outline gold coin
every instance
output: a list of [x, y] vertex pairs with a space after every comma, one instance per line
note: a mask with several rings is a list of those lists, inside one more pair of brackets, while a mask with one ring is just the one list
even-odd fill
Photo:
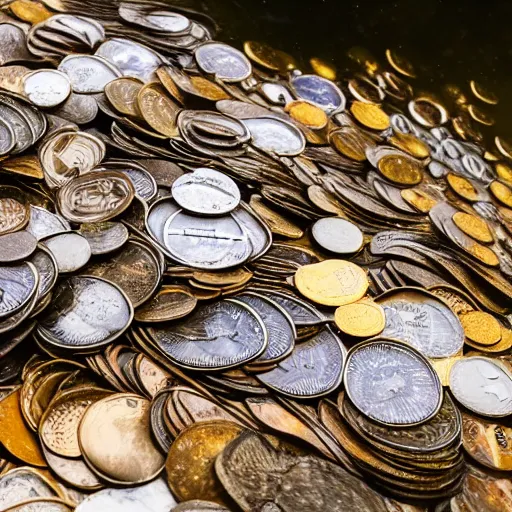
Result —
[[25, 227], [29, 220], [30, 216], [30, 210], [28, 206], [12, 198], [6, 197], [0, 199], [0, 235], [1, 235], [17, 231]]
[[493, 345], [499, 342], [501, 338], [501, 327], [499, 322], [489, 313], [478, 311], [472, 311], [459, 316], [459, 318], [464, 329], [465, 336], [474, 342], [483, 345]]
[[83, 455], [93, 471], [110, 482], [115, 482], [134, 485], [152, 480], [160, 473], [164, 466], [165, 459], [152, 440], [150, 422], [150, 410], [151, 402], [135, 394], [114, 394], [92, 404], [87, 410], [81, 421], [79, 429], [79, 443]]
[[436, 98], [429, 96], [422, 96], [410, 102], [408, 106], [410, 114], [411, 114], [415, 121], [426, 127], [431, 128], [441, 125], [447, 122], [449, 118], [447, 110]]
[[337, 76], [336, 69], [334, 65], [316, 57], [312, 57], [309, 62], [315, 74], [332, 81], [335, 81]]
[[450, 172], [446, 177], [447, 182], [454, 192], [463, 198], [469, 201], [477, 201], [479, 197], [478, 192], [469, 180], [463, 177], [456, 175]]
[[23, 94], [23, 79], [31, 70], [25, 66], [19, 65], [12, 65], [8, 66], [4, 66], [0, 67], [0, 87], [15, 93]]
[[499, 157], [493, 153], [489, 151], [485, 151], [483, 158], [487, 161], [498, 161], [499, 159]]
[[495, 136], [495, 144], [500, 154], [507, 158], [512, 159], [512, 143], [505, 139], [505, 138], [499, 136]]
[[353, 160], [361, 162], [366, 161], [366, 149], [373, 145], [373, 141], [358, 129], [351, 126], [345, 126], [329, 132], [329, 141], [339, 153]]
[[491, 230], [485, 221], [480, 217], [462, 212], [456, 212], [452, 218], [453, 221], [458, 228], [476, 241], [484, 243], [491, 243], [494, 241]]
[[413, 157], [422, 159], [430, 157], [430, 151], [428, 145], [422, 141], [412, 134], [397, 132], [392, 135], [394, 136], [389, 138], [389, 142], [394, 146], [408, 153]]
[[134, 117], [141, 117], [137, 99], [140, 91], [144, 85], [144, 82], [134, 77], [120, 77], [109, 82], [105, 87], [104, 92], [108, 100], [114, 108], [117, 111], [122, 114]]
[[469, 105], [468, 111], [472, 119], [481, 124], [487, 126], [493, 126], [495, 122], [493, 118], [488, 115], [488, 114], [478, 107], [474, 105]]
[[172, 444], [167, 458], [166, 465], [167, 478], [170, 489], [179, 501], [197, 499], [208, 500], [220, 504], [225, 504], [226, 493], [216, 475], [214, 467], [216, 457], [235, 439], [243, 432], [243, 428], [239, 425], [229, 421], [216, 420], [194, 424], [179, 434]]
[[180, 109], [178, 105], [171, 100], [163, 86], [157, 83], [148, 83], [141, 88], [137, 97], [138, 106], [143, 118], [154, 131], [171, 138], [176, 136], [180, 133], [176, 124], [176, 119]]
[[382, 307], [370, 300], [361, 300], [354, 303], [341, 306], [335, 311], [335, 322], [338, 328], [343, 332], [351, 336], [364, 337], [374, 336], [380, 333], [384, 329], [386, 320], [384, 311]]
[[385, 96], [383, 91], [369, 79], [362, 77], [357, 77], [349, 80], [348, 85], [348, 89], [351, 94], [356, 100], [368, 103], [379, 104], [382, 102]]
[[390, 127], [390, 123], [389, 116], [377, 105], [358, 101], [354, 101], [351, 106], [350, 110], [355, 119], [363, 125], [371, 129], [382, 131]]
[[495, 198], [504, 205], [508, 207], [512, 208], [512, 189], [506, 185], [496, 180], [490, 184], [490, 190]]
[[181, 104], [185, 104], [185, 96], [178, 87], [172, 77], [170, 76], [165, 67], [161, 66], [156, 70], [156, 74], [162, 84], [170, 95], [177, 101]]
[[457, 105], [462, 106], [467, 104], [468, 100], [462, 89], [458, 86], [454, 84], [448, 84], [443, 87], [443, 91], [447, 97]]
[[402, 155], [391, 154], [385, 156], [378, 161], [378, 168], [382, 175], [394, 183], [405, 185], [415, 185], [420, 183], [423, 179], [422, 164], [412, 158]]
[[461, 115], [456, 117], [452, 118], [452, 125], [455, 131], [462, 139], [467, 141], [482, 142], [483, 137], [482, 133], [475, 127], [468, 115]]
[[416, 74], [413, 65], [406, 58], [402, 56], [394, 50], [388, 49], [386, 51], [386, 57], [390, 65], [399, 73], [405, 76], [412, 78], [416, 78]]
[[473, 80], [470, 80], [470, 87], [473, 94], [479, 99], [484, 102], [492, 105], [496, 105], [499, 101], [497, 96], [492, 92], [485, 88], [480, 84]]
[[25, 155], [27, 156], [11, 157], [5, 160], [0, 163], [0, 170], [5, 172], [36, 179], [43, 179], [44, 175], [39, 158], [35, 155]]
[[364, 296], [368, 288], [368, 281], [366, 273], [362, 268], [348, 261], [342, 260], [327, 260], [322, 262], [303, 266], [298, 269], [295, 275], [295, 285], [301, 294], [313, 301], [319, 304], [330, 306], [340, 306], [355, 302]]
[[402, 189], [400, 193], [403, 199], [409, 204], [415, 208], [422, 213], [428, 213], [438, 202], [432, 198], [425, 193], [420, 190], [412, 189]]
[[512, 168], [508, 165], [504, 163], [500, 162], [501, 163], [497, 163], [495, 168], [499, 179], [509, 185], [512, 185]]
[[429, 361], [433, 367], [437, 374], [441, 382], [442, 386], [449, 386], [449, 377], [452, 366], [459, 360], [464, 356], [461, 355], [459, 356], [454, 356], [438, 359], [429, 359]]
[[297, 68], [297, 64], [294, 58], [288, 54], [282, 51], [274, 49], [269, 45], [265, 43], [254, 41], [246, 41], [244, 44], [244, 51], [249, 58], [254, 62], [259, 65], [270, 70], [284, 73]]
[[295, 100], [286, 105], [285, 110], [290, 116], [294, 120], [304, 125], [309, 128], [316, 129], [322, 129], [328, 124], [328, 117], [324, 110], [317, 106], [304, 100]]
[[499, 354], [508, 351], [512, 346], [512, 330], [508, 329], [504, 327], [500, 323], [501, 331], [501, 338], [499, 342], [493, 345], [483, 345], [475, 343], [468, 339], [466, 339], [466, 344], [482, 352]]
[[190, 81], [199, 96], [212, 101], [218, 101], [226, 99], [230, 99], [230, 96], [219, 86], [213, 82], [201, 76], [191, 76]]
[[34, 25], [44, 21], [53, 16], [54, 13], [50, 11], [41, 3], [28, 0], [16, 0], [9, 4], [9, 8], [14, 15], [21, 20]]
[[497, 256], [494, 251], [487, 247], [476, 242], [473, 244], [468, 246], [467, 249], [474, 257], [484, 264], [490, 266], [499, 266], [500, 262]]

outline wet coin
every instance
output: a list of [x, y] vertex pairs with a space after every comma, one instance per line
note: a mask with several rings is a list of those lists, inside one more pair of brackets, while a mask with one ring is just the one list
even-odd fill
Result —
[[372, 301], [363, 299], [353, 303], [338, 307], [335, 313], [335, 322], [337, 327], [343, 332], [351, 336], [364, 337], [368, 337], [378, 335], [383, 331], [386, 324], [386, 318], [384, 310], [381, 306]]
[[352, 403], [364, 414], [373, 420], [386, 425], [405, 426], [417, 425], [430, 419], [438, 412], [442, 402], [442, 388], [436, 373], [425, 358], [417, 351], [405, 344], [394, 341], [379, 339], [358, 344], [348, 353], [344, 374], [345, 389]]
[[315, 241], [325, 250], [338, 254], [351, 254], [359, 251], [363, 244], [363, 235], [360, 229], [352, 223], [344, 219], [335, 217], [321, 219], [315, 222], [312, 227], [312, 235]]
[[23, 78], [23, 87], [24, 93], [33, 104], [40, 107], [47, 108], [54, 107], [64, 102], [71, 93], [71, 84], [67, 75], [58, 71], [50, 69], [42, 69], [30, 73]]

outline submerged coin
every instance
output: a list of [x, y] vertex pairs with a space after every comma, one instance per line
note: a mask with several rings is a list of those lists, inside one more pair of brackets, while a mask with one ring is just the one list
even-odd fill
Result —
[[312, 235], [315, 241], [324, 249], [337, 254], [349, 254], [354, 253], [360, 250], [363, 244], [363, 235], [360, 229], [352, 223], [344, 219], [336, 217], [319, 219], [312, 227]]
[[391, 426], [411, 426], [427, 421], [439, 411], [443, 398], [442, 388], [436, 373], [425, 358], [417, 351], [405, 344], [396, 341], [376, 339], [358, 344], [348, 354], [344, 374], [345, 389], [352, 403], [364, 414], [373, 420]]

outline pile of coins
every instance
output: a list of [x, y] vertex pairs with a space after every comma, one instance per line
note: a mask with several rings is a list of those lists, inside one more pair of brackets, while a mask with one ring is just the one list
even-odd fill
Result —
[[490, 111], [499, 99], [474, 80], [466, 88], [447, 84], [435, 94], [415, 89], [415, 66], [395, 51], [388, 49], [380, 62], [361, 47], [348, 50], [351, 75], [340, 76], [331, 64], [314, 57], [306, 64], [261, 42], [247, 41], [241, 50], [217, 40], [217, 23], [197, 10], [158, 1], [91, 2], [71, 0], [2, 2], [0, 29], [0, 433], [0, 510], [10, 511], [297, 512], [353, 511], [398, 512], [500, 512], [512, 509], [512, 426], [512, 143], [495, 134]]

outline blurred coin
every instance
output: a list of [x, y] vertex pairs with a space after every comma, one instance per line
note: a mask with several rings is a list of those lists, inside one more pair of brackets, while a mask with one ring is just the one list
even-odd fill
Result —
[[371, 129], [381, 131], [386, 129], [390, 126], [389, 117], [378, 105], [371, 104], [358, 101], [354, 101], [351, 106], [350, 110], [356, 120], [364, 126]]
[[507, 207], [512, 208], [512, 189], [506, 185], [498, 181], [493, 181], [490, 185], [490, 190], [495, 198], [501, 203]]
[[414, 68], [411, 62], [410, 62], [403, 56], [395, 50], [387, 49], [386, 52], [386, 57], [390, 65], [399, 73], [407, 77], [416, 78], [416, 73]]
[[226, 44], [213, 41], [209, 41], [199, 46], [195, 51], [194, 55], [198, 65], [204, 73], [209, 74], [220, 80], [228, 82], [238, 82], [246, 79], [252, 74], [252, 68], [249, 61], [242, 52]]
[[246, 41], [244, 44], [244, 50], [247, 55], [252, 61], [261, 66], [270, 70], [285, 73], [296, 68], [297, 66], [295, 59], [283, 51], [277, 50], [265, 43], [254, 41]]
[[229, 510], [221, 505], [215, 503], [202, 500], [189, 500], [181, 503], [172, 509], [171, 512], [216, 512], [214, 511], [223, 512], [229, 512]]
[[308, 101], [320, 107], [328, 113], [335, 111], [343, 111], [346, 104], [346, 98], [338, 87], [331, 81], [316, 75], [300, 75], [295, 77], [291, 81], [291, 85], [296, 95], [300, 98]]
[[331, 63], [317, 57], [312, 57], [309, 62], [314, 72], [318, 75], [329, 80], [334, 81], [336, 80], [337, 75], [335, 66]]
[[498, 97], [494, 93], [483, 86], [474, 80], [470, 80], [470, 86], [471, 90], [476, 97], [482, 101], [489, 104], [494, 105], [498, 104]]

